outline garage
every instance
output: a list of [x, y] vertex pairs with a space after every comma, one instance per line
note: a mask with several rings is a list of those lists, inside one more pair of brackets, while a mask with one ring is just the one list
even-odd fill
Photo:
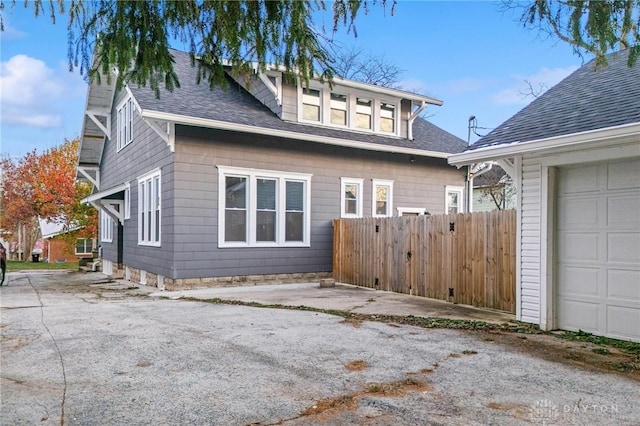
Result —
[[556, 175], [555, 285], [556, 293], [554, 306], [557, 328], [574, 331], [580, 330], [604, 336], [628, 340], [640, 341], [640, 158], [628, 160], [585, 164], [558, 168]]

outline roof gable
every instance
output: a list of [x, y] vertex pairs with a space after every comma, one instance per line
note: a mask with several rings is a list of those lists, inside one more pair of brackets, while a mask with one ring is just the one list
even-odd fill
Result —
[[627, 64], [628, 52], [610, 54], [607, 59], [608, 67], [595, 69], [595, 59], [581, 67], [470, 147], [469, 150], [491, 146], [526, 142], [573, 134], [640, 122], [640, 66], [629, 67]]

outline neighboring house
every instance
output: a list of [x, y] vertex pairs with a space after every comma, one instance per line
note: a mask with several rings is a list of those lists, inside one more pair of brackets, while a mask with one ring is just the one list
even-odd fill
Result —
[[492, 165], [490, 170], [474, 178], [473, 183], [473, 200], [469, 210], [475, 212], [482, 212], [513, 209], [515, 208], [515, 196], [516, 192], [511, 178], [499, 165]]
[[208, 83], [196, 84], [196, 73], [187, 54], [174, 51], [175, 69], [182, 86], [171, 92], [163, 90], [158, 100], [151, 89], [129, 85], [116, 92], [111, 84], [89, 86], [78, 169], [79, 176], [92, 180], [96, 192], [84, 200], [100, 207], [103, 272], [123, 275], [133, 281], [165, 288], [219, 285], [241, 280], [308, 279], [329, 275], [332, 269], [333, 218], [454, 212], [463, 210], [466, 170], [448, 166], [447, 155], [465, 150], [465, 142], [419, 117], [426, 106], [443, 103], [430, 97], [337, 78], [333, 87], [312, 80], [308, 87], [287, 83], [279, 70], [234, 79], [227, 75], [228, 87], [210, 89]]
[[91, 238], [70, 238], [64, 234], [72, 233], [76, 233], [78, 229], [68, 230], [65, 224], [54, 221], [49, 221], [45, 219], [39, 219], [39, 224], [42, 236], [45, 241], [42, 247], [39, 260], [50, 263], [63, 262], [76, 262], [83, 258], [93, 258], [92, 252], [95, 245], [95, 240]]
[[513, 178], [517, 188], [518, 231], [517, 236], [517, 319], [538, 324], [544, 329], [580, 330], [610, 337], [640, 341], [640, 63], [631, 68], [627, 66], [627, 52], [608, 57], [608, 67], [595, 70], [593, 61], [580, 68], [464, 152], [449, 158], [450, 163], [458, 166], [496, 160]]

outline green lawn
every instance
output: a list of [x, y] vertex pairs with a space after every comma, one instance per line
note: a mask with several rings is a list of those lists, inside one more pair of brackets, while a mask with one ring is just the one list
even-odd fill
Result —
[[23, 261], [7, 260], [7, 271], [34, 270], [58, 270], [63, 269], [78, 270], [78, 262], [52, 263], [24, 261]]

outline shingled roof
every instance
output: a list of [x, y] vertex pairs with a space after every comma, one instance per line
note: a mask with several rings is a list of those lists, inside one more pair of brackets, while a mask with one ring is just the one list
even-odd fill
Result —
[[177, 51], [172, 51], [175, 60], [174, 69], [178, 76], [181, 87], [171, 92], [162, 89], [159, 100], [148, 87], [136, 87], [130, 84], [129, 88], [142, 110], [161, 111], [165, 113], [257, 127], [266, 129], [286, 131], [351, 141], [364, 142], [371, 145], [374, 150], [377, 144], [382, 148], [387, 147], [409, 148], [433, 152], [448, 153], [459, 153], [467, 148], [466, 142], [419, 117], [413, 122], [413, 140], [371, 134], [339, 129], [308, 125], [284, 121], [233, 80], [229, 77], [227, 87], [214, 87], [211, 91], [206, 81], [196, 85], [196, 68], [191, 66], [188, 54]]
[[487, 135], [467, 149], [472, 150], [484, 147], [526, 142], [640, 122], [640, 64], [636, 63], [635, 67], [628, 67], [628, 52], [610, 54], [607, 58], [608, 66], [595, 68], [595, 59], [578, 69]]

